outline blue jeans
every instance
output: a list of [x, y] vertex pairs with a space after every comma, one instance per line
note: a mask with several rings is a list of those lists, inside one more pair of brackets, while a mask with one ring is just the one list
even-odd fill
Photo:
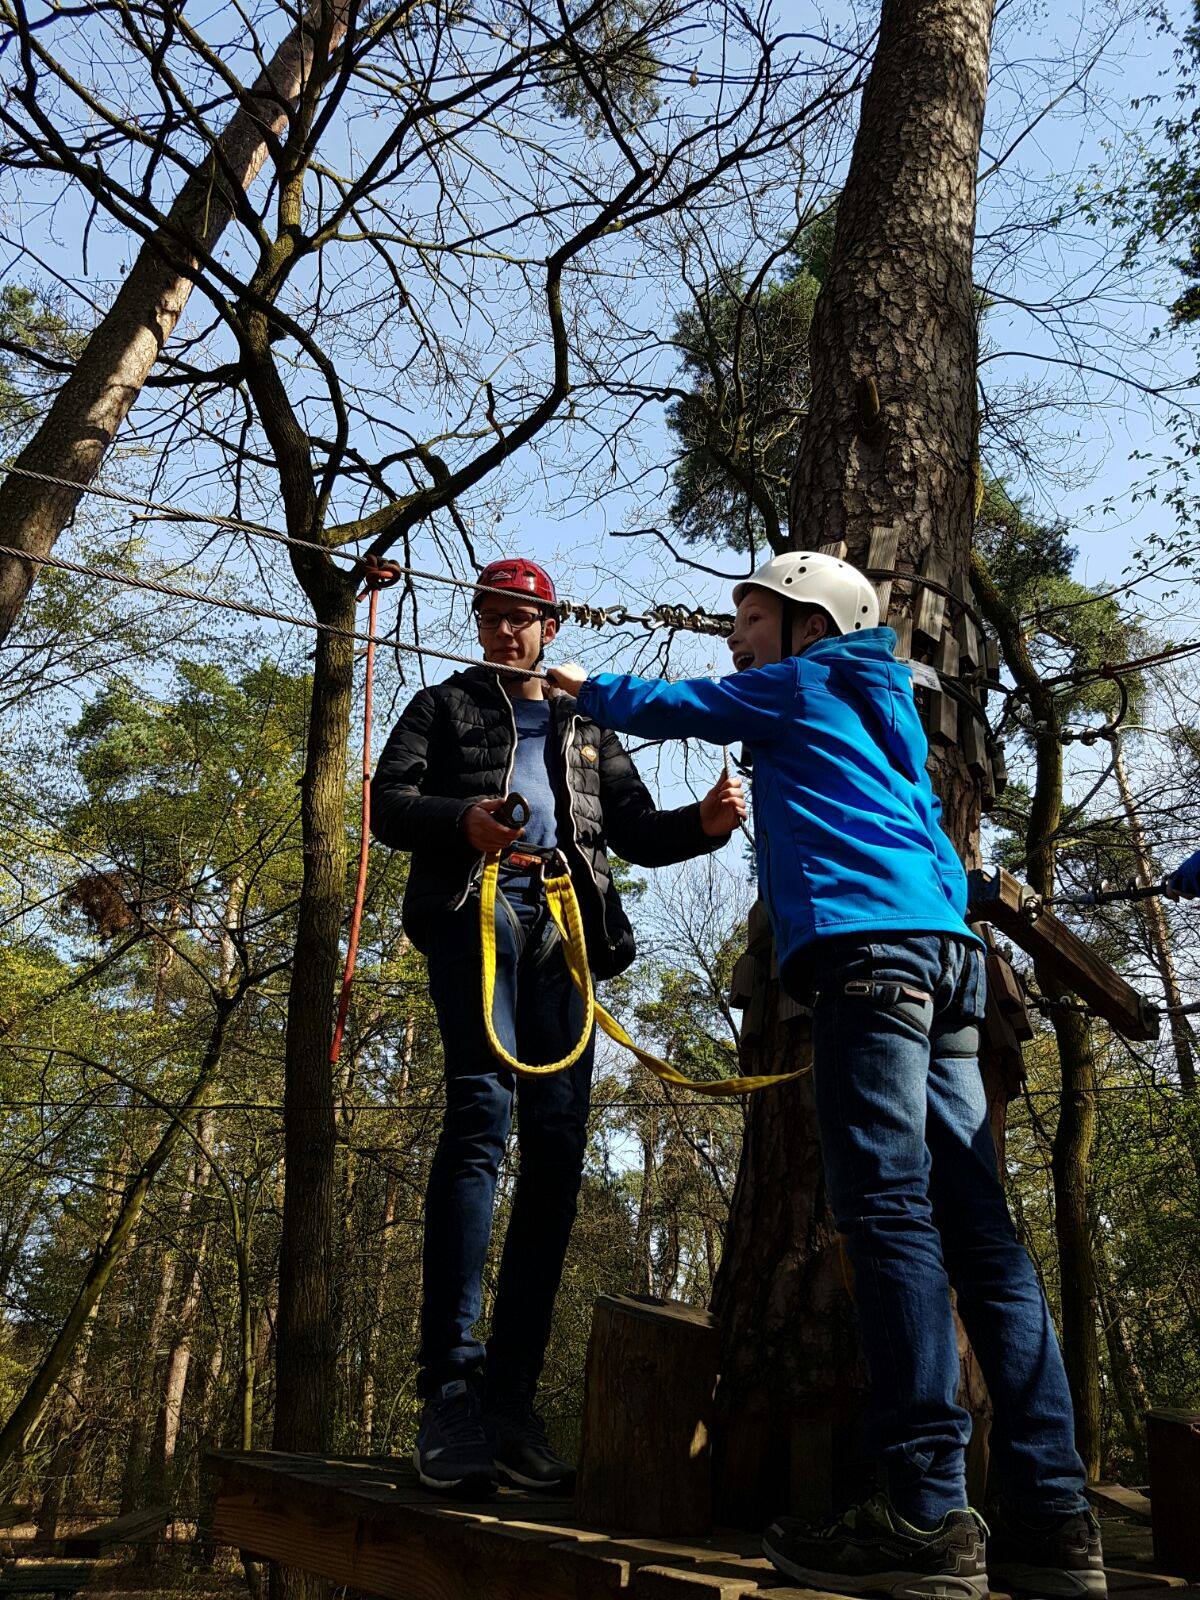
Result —
[[1004, 1502], [1020, 1514], [1047, 1516], [1084, 1509], [1084, 1471], [1074, 1446], [1071, 1398], [1052, 1320], [1032, 1264], [1016, 1237], [997, 1170], [977, 1049], [986, 992], [982, 951], [949, 937], [913, 934], [867, 944], [857, 937], [825, 940], [805, 960], [815, 998], [814, 1047], [816, 1107], [830, 1204], [854, 1269], [856, 1302], [871, 1382], [869, 1419], [890, 1498], [903, 1518], [926, 1528], [967, 1503], [964, 1464], [971, 1417], [957, 1402], [960, 1368], [949, 1286], [993, 1399], [992, 1464]]
[[[485, 1350], [473, 1331], [482, 1305], [481, 1284], [491, 1236], [496, 1186], [516, 1099], [520, 1162], [493, 1306], [491, 1337], [486, 1351], [487, 1387], [493, 1392], [533, 1394], [543, 1364], [554, 1303], [576, 1210], [586, 1144], [595, 1033], [574, 1067], [541, 1079], [516, 1079], [492, 1054], [482, 1024], [479, 900], [473, 894], [461, 910], [444, 916], [427, 950], [430, 986], [443, 1042], [447, 1104], [426, 1192], [420, 1356], [422, 1393], [484, 1368]], [[565, 1056], [581, 1030], [583, 1008], [544, 914], [530, 926], [515, 924], [500, 900], [497, 909], [497, 960], [494, 1019], [497, 1035], [511, 1054], [535, 1065]]]

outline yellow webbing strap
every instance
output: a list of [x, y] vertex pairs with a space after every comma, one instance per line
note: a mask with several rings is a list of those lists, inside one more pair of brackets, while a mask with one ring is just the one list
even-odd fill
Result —
[[523, 1064], [508, 1052], [495, 1032], [493, 1011], [496, 968], [495, 905], [500, 855], [493, 853], [486, 858], [481, 883], [482, 1004], [485, 1027], [491, 1050], [517, 1076], [536, 1077], [549, 1075], [570, 1067], [579, 1059], [596, 1023], [662, 1081], [683, 1086], [703, 1095], [728, 1096], [749, 1093], [796, 1079], [809, 1069], [778, 1075], [733, 1077], [713, 1082], [690, 1078], [654, 1055], [640, 1048], [596, 999], [589, 967], [581, 911], [569, 872], [547, 877], [544, 883], [547, 907], [561, 935], [563, 952], [571, 977], [584, 1002], [584, 1020], [579, 1040], [562, 1060], [546, 1065]]

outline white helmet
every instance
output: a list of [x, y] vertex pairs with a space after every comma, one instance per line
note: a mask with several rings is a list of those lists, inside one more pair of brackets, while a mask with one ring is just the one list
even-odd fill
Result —
[[843, 635], [879, 626], [879, 602], [875, 589], [863, 573], [850, 564], [834, 556], [815, 552], [789, 552], [773, 557], [733, 590], [734, 605], [739, 605], [749, 587], [760, 587], [797, 603], [817, 606], [827, 611]]

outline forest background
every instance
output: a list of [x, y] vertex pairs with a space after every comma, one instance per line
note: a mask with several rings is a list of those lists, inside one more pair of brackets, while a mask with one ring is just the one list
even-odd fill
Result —
[[[727, 607], [729, 585], [784, 536], [788, 469], [805, 406], [808, 323], [822, 282], [876, 9], [839, 4], [797, 22], [791, 8], [624, 0], [585, 7], [486, 3], [354, 13], [356, 55], [330, 35], [328, 91], [273, 145], [119, 432], [97, 485], [126, 499], [82, 498], [56, 558], [301, 617], [333, 615], [321, 584], [260, 528], [296, 530], [299, 471], [278, 475], [297, 416], [341, 563], [388, 531], [409, 568], [465, 579], [488, 557], [520, 550], [552, 566], [568, 596], [597, 605]], [[83, 1507], [171, 1503], [185, 1519], [201, 1510], [203, 1450], [274, 1436], [285, 1147], [312, 1108], [285, 1098], [289, 1003], [302, 894], [301, 795], [313, 723], [313, 632], [48, 566], [0, 646], [0, 1414], [22, 1420], [1, 1451], [9, 1496], [31, 1501], [44, 1532]], [[1195, 43], [1190, 10], [1108, 2], [1071, 12], [1014, 0], [998, 8], [974, 254], [981, 341], [978, 546], [1027, 651], [1005, 682], [1147, 657], [1124, 709], [1106, 684], [1070, 695], [1056, 890], [1064, 896], [1166, 870], [1199, 844], [1200, 685], [1185, 647], [1200, 630], [1195, 584]], [[268, 4], [183, 25], [170, 8], [0, 6], [7, 99], [0, 198], [0, 426], [7, 460], [44, 435], [50, 402], [133, 280], [142, 243], [264, 61], [285, 45], [295, 17]], [[334, 1084], [336, 1246], [326, 1289], [335, 1386], [326, 1396], [330, 1449], [405, 1454], [412, 1442], [422, 1194], [438, 1126], [441, 1055], [422, 970], [399, 925], [405, 860], [374, 850], [351, 1027]], [[1093, 1022], [1095, 1136], [1084, 1163], [1099, 1424], [1091, 1464], [1106, 1477], [1142, 1481], [1144, 1407], [1200, 1404], [1200, 1120], [1190, 1025], [1178, 1019], [1154, 1046], [1130, 1045]], [[573, 1444], [591, 1300], [621, 1288], [708, 1303], [741, 1149], [742, 1107], [674, 1092], [602, 1051], [586, 1177], [542, 1397], [558, 1440]], [[717, 1076], [742, 1022], [727, 996], [755, 887], [741, 839], [709, 865], [629, 878], [641, 957], [605, 1001], [645, 1043], [692, 1073]], [[1061, 1303], [1055, 1160], [1064, 1081], [1049, 1008], [1025, 1052], [1027, 1081], [1010, 1108], [1006, 1169], [1014, 1213], [1056, 1309]], [[1197, 998], [1200, 954], [1192, 909], [1115, 906], [1066, 913], [1155, 1002]], [[1030, 700], [996, 696], [988, 713], [1006, 741], [1010, 783], [985, 824], [984, 856], [1023, 869], [1039, 734]], [[720, 639], [618, 621], [560, 644], [596, 667], [723, 671]], [[384, 631], [397, 644], [472, 656], [464, 589], [414, 578], [383, 598]], [[666, 746], [636, 752], [665, 805], [705, 787], [721, 754]], [[376, 694], [377, 729], [452, 662], [384, 649]], [[358, 799], [353, 759], [335, 779], [349, 905]], [[380, 122], [417, 139], [371, 171]], [[280, 246], [304, 227], [318, 242], [285, 267]], [[561, 252], [558, 306], [543, 274]]]

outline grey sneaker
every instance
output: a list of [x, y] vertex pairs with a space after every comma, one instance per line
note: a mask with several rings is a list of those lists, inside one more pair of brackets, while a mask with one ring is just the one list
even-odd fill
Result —
[[466, 1498], [486, 1498], [494, 1492], [496, 1485], [491, 1448], [482, 1426], [477, 1386], [466, 1379], [457, 1379], [443, 1383], [425, 1403], [413, 1455], [413, 1462], [421, 1482], [427, 1488]]
[[997, 1588], [1042, 1600], [1050, 1600], [1054, 1597], [1085, 1597], [1089, 1600], [1105, 1600], [1107, 1589], [1099, 1524], [1090, 1510], [1069, 1514], [1056, 1519], [1034, 1521], [1002, 1508], [996, 1514], [989, 1544], [989, 1568]]
[[777, 1569], [804, 1586], [853, 1595], [883, 1595], [898, 1600], [989, 1600], [986, 1561], [986, 1526], [974, 1511], [950, 1511], [935, 1530], [922, 1531], [904, 1521], [881, 1494], [817, 1526], [784, 1516], [771, 1525], [763, 1538], [763, 1552]]

